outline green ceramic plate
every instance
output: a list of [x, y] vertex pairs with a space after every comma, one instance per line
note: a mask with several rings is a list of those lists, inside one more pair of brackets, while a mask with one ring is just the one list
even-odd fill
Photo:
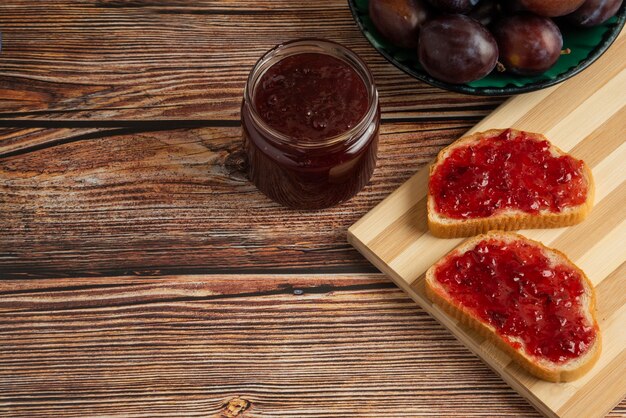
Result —
[[396, 47], [385, 40], [377, 31], [368, 15], [368, 8], [369, 0], [347, 0], [354, 18], [362, 32], [371, 44], [388, 60], [397, 67], [415, 78], [444, 89], [475, 95], [510, 95], [539, 90], [559, 83], [577, 74], [586, 68], [603, 54], [617, 37], [626, 20], [626, 2], [622, 5], [617, 15], [610, 19], [602, 25], [596, 27], [584, 29], [563, 28], [564, 48], [570, 48], [571, 53], [567, 55], [562, 55], [556, 64], [551, 69], [540, 75], [531, 77], [525, 76], [518, 76], [494, 71], [483, 79], [464, 84], [457, 85], [444, 82], [434, 79], [423, 70], [418, 61], [416, 52], [411, 49], [404, 49]]

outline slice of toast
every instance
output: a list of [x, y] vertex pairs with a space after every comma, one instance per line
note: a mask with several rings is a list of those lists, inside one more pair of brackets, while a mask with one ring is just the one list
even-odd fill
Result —
[[[593, 205], [595, 188], [591, 171], [585, 163], [572, 157], [550, 143], [549, 153], [554, 157], [565, 157], [582, 164], [580, 182], [586, 186], [586, 198], [582, 203], [571, 206], [566, 206], [557, 211], [553, 211], [549, 208], [543, 208], [537, 211], [528, 212], [518, 207], [504, 207], [487, 216], [472, 216], [465, 218], [456, 218], [445, 214], [438, 210], [436, 199], [433, 195], [433, 175], [455, 150], [466, 147], [475, 146], [504, 137], [508, 139], [514, 139], [522, 135], [534, 141], [548, 141], [543, 135], [510, 129], [495, 129], [478, 133], [463, 137], [441, 151], [430, 169], [429, 191], [427, 200], [428, 226], [433, 235], [443, 238], [451, 238], [471, 236], [491, 230], [514, 230], [532, 228], [555, 228], [569, 226], [579, 223], [586, 218]], [[517, 156], [513, 155], [510, 159], [514, 160]]]
[[[580, 377], [590, 369], [601, 355], [601, 336], [595, 314], [595, 295], [593, 286], [582, 270], [577, 267], [562, 253], [515, 233], [494, 231], [467, 240], [440, 260], [425, 273], [426, 293], [429, 299], [454, 318], [476, 330], [504, 351], [523, 368], [535, 376], [553, 382], [571, 381]], [[507, 262], [505, 258], [500, 258], [500, 265], [492, 260], [510, 252], [512, 262], [527, 266], [513, 269], [519, 277], [512, 277], [502, 270]], [[488, 263], [499, 273], [481, 281], [472, 271], [491, 271]], [[551, 279], [543, 279], [531, 273], [534, 266], [547, 266], [538, 274], [545, 275], [550, 268], [554, 275]], [[572, 285], [576, 291], [564, 297], [563, 287], [568, 280], [573, 280]], [[548, 291], [545, 286], [550, 280], [554, 281], [554, 289]], [[521, 276], [522, 283], [517, 291], [515, 287], [507, 287], [506, 283], [518, 285]], [[474, 259], [475, 265], [469, 269], [467, 263]], [[580, 352], [575, 352], [576, 344], [580, 344]], [[481, 254], [485, 255], [485, 260], [478, 260]], [[519, 271], [525, 271], [526, 277], [520, 275]], [[566, 320], [569, 314], [570, 322]]]

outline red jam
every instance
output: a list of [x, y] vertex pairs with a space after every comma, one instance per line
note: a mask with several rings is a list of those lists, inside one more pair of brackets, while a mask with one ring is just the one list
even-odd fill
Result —
[[454, 301], [470, 309], [476, 316], [494, 327], [499, 335], [515, 348], [521, 347], [517, 339], [522, 341], [528, 353], [537, 357], [560, 363], [579, 356], [585, 352], [596, 338], [596, 329], [580, 312], [581, 296], [584, 292], [579, 272], [563, 265], [553, 266], [536, 245], [520, 242], [506, 243], [493, 239], [482, 240], [474, 249], [460, 255], [454, 256], [438, 267], [435, 273], [438, 281]]
[[[242, 118], [244, 145], [248, 158], [248, 174], [259, 190], [281, 204], [295, 208], [314, 209], [332, 206], [352, 197], [367, 184], [375, 167], [380, 113], [377, 94], [369, 71], [356, 55], [337, 44], [318, 40], [304, 40], [285, 44], [270, 52], [273, 64], [264, 70], [255, 67], [248, 82], [242, 108]], [[289, 49], [295, 51], [282, 57], [278, 55]]]
[[354, 127], [363, 117], [369, 108], [368, 94], [363, 80], [356, 71], [344, 61], [326, 54], [314, 53], [303, 53], [287, 57], [273, 65], [261, 78], [257, 87], [254, 100], [257, 111], [263, 120], [273, 128], [282, 133], [296, 139], [314, 142], [339, 135]]
[[536, 213], [546, 210], [557, 213], [565, 208], [581, 204], [586, 200], [587, 188], [583, 170], [583, 162], [568, 156], [555, 157], [550, 151], [550, 144], [546, 141], [537, 141], [522, 132], [516, 136], [508, 129], [497, 136], [473, 145], [455, 149], [433, 173], [429, 185], [430, 193], [433, 197], [437, 211], [451, 218], [460, 219], [487, 217], [509, 209], [516, 209], [528, 213]]

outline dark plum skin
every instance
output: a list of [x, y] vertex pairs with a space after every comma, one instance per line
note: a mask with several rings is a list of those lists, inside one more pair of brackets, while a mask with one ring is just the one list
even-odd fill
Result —
[[454, 14], [450, 15], [443, 15], [427, 22], [422, 27], [419, 39], [418, 56], [421, 64], [429, 75], [439, 80], [455, 84], [462, 84], [482, 78], [491, 72], [496, 64], [498, 56], [498, 47], [495, 40], [489, 31], [477, 21], [464, 15]]
[[375, 27], [388, 41], [397, 46], [404, 48], [413, 48], [417, 47], [420, 28], [425, 21], [431, 17], [432, 12], [430, 7], [425, 0], [370, 0], [369, 5], [369, 15]]
[[501, 13], [499, 3], [495, 0], [481, 0], [475, 8], [470, 11], [467, 15], [472, 18], [476, 20], [480, 23], [485, 26], [489, 25], [498, 18], [499, 14]]
[[436, 8], [444, 12], [449, 13], [459, 13], [464, 14], [469, 12], [480, 0], [429, 0]]
[[568, 22], [581, 27], [590, 27], [599, 25], [615, 15], [622, 4], [623, 0], [586, 0], [581, 7], [566, 17]]
[[535, 75], [543, 73], [554, 65], [560, 56], [563, 43], [561, 32], [551, 19], [528, 13], [524, 13], [506, 17], [497, 22], [493, 31], [498, 44], [500, 61], [510, 73], [522, 75]]
[[508, 14], [514, 14], [520, 12], [525, 11], [525, 8], [522, 6], [521, 1], [523, 0], [504, 0], [500, 1], [501, 6], [504, 12]]
[[520, 0], [520, 4], [527, 10], [541, 16], [548, 17], [554, 17], [566, 15], [574, 11], [582, 5], [585, 0]]

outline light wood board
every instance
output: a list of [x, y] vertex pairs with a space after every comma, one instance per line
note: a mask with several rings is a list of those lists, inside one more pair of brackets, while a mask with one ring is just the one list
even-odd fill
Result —
[[515, 97], [509, 100], [469, 132], [508, 127], [543, 133], [557, 146], [586, 161], [592, 169], [596, 184], [595, 205], [588, 219], [576, 226], [568, 228], [520, 231], [524, 235], [565, 252], [589, 277], [596, 287], [598, 316], [603, 339], [602, 356], [592, 370], [580, 379], [567, 383], [550, 383], [536, 379], [520, 369], [509, 357], [485, 339], [448, 316], [425, 297], [424, 272], [441, 257], [458, 245], [464, 239], [438, 239], [429, 234], [426, 221], [426, 203], [428, 167], [424, 168], [351, 227], [348, 232], [348, 241], [411, 296], [416, 302], [448, 328], [452, 333], [540, 411], [549, 417], [599, 417], [604, 415], [626, 395], [626, 265], [626, 38], [623, 31], [611, 48], [587, 70], [566, 82], [548, 89]]

